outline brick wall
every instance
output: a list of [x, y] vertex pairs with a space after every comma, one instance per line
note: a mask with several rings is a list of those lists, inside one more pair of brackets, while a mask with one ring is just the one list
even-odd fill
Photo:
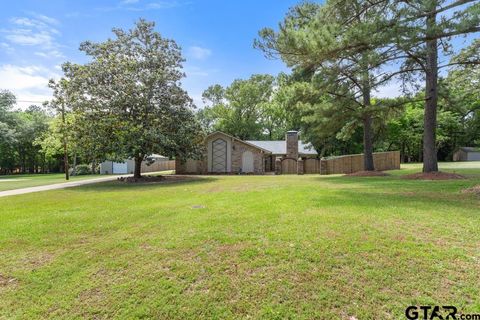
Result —
[[252, 152], [254, 161], [254, 173], [259, 174], [264, 173], [264, 164], [263, 155], [261, 151], [256, 148], [251, 147], [243, 143], [239, 142], [235, 140], [232, 146], [232, 163], [231, 172], [236, 173], [240, 172], [242, 167], [242, 157], [244, 152], [248, 150]]
[[296, 131], [288, 131], [286, 134], [286, 152], [287, 152], [286, 156], [287, 158], [298, 159], [298, 132]]

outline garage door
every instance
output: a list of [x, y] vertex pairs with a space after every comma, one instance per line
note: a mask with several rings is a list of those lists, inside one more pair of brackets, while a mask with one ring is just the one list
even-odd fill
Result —
[[114, 162], [113, 165], [113, 169], [112, 167], [113, 174], [124, 174], [128, 173], [127, 162], [121, 163]]

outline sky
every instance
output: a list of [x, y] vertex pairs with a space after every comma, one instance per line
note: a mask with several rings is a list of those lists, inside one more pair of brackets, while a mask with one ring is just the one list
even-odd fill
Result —
[[[198, 106], [202, 106], [201, 93], [212, 84], [227, 86], [235, 79], [245, 79], [253, 74], [264, 73], [275, 75], [282, 71], [289, 71], [282, 61], [265, 59], [261, 51], [253, 48], [253, 41], [263, 27], [277, 27], [289, 9], [301, 0], [114, 0], [4, 0], [0, 14], [0, 89], [8, 89], [16, 94], [19, 107], [25, 108], [32, 104], [39, 104], [51, 98], [51, 91], [47, 86], [49, 78], [57, 79], [61, 77], [60, 65], [64, 62], [84, 63], [88, 61], [88, 57], [78, 50], [80, 43], [87, 40], [101, 42], [112, 36], [111, 29], [115, 27], [126, 29], [132, 28], [134, 24], [140, 17], [156, 23], [156, 29], [164, 37], [173, 39], [181, 46], [185, 59], [184, 70], [187, 76], [181, 83]], [[399, 82], [393, 82], [379, 91], [375, 96], [388, 97], [399, 95]], [[454, 46], [461, 49], [465, 44], [455, 40]], [[471, 35], [468, 40], [474, 39]]]
[[98, 42], [103, 41], [112, 36], [111, 29], [116, 26], [125, 29], [131, 28], [136, 20], [143, 18], [156, 23], [156, 29], [164, 37], [174, 39], [182, 48], [182, 52], [186, 60], [184, 67], [187, 77], [182, 81], [182, 85], [197, 104], [201, 106], [201, 94], [209, 86], [217, 83], [226, 86], [235, 79], [246, 78], [255, 73], [265, 73], [276, 74], [287, 69], [281, 61], [266, 59], [260, 51], [253, 48], [253, 41], [262, 27], [276, 27], [290, 7], [298, 2], [294, 0], [244, 0], [240, 1], [208, 0], [86, 0], [79, 1], [63, 0], [16, 0], [3, 3], [0, 13], [0, 89], [8, 89], [16, 94], [19, 107], [24, 108], [32, 104], [39, 104], [51, 97], [51, 91], [47, 88], [48, 79], [61, 77], [60, 65], [67, 61], [78, 63], [88, 62], [88, 57], [78, 50], [81, 42], [87, 40]]

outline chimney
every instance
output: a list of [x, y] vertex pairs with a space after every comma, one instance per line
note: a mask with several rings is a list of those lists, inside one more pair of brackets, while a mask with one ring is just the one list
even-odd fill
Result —
[[286, 157], [289, 158], [298, 159], [298, 132], [296, 131], [288, 131], [286, 134], [286, 153], [287, 151]]

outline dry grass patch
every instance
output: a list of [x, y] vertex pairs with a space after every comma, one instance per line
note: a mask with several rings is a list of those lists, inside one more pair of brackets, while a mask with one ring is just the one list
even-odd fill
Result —
[[18, 280], [17, 279], [13, 277], [7, 276], [0, 274], [0, 288], [3, 287], [11, 286], [16, 284]]
[[467, 194], [473, 194], [479, 196], [480, 196], [480, 185], [476, 185], [476, 186], [470, 188], [464, 189], [463, 188], [462, 193]]

